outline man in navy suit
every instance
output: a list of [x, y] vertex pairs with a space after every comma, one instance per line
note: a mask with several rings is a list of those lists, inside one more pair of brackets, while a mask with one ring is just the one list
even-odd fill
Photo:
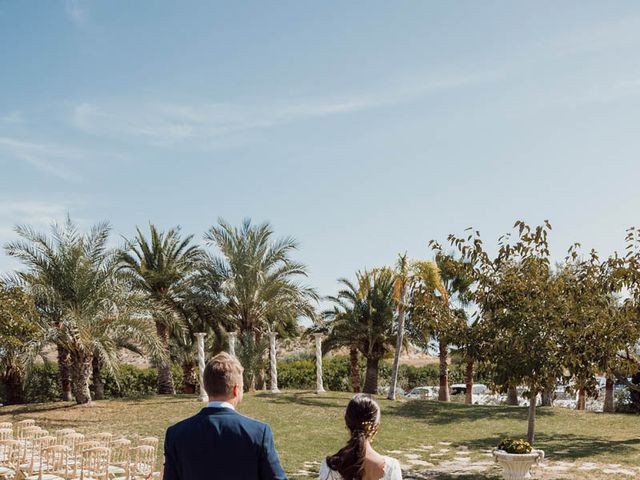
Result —
[[209, 404], [197, 414], [170, 427], [166, 433], [164, 451], [165, 456], [164, 471], [164, 480], [286, 480], [286, 476], [282, 468], [275, 448], [272, 431], [269, 425], [246, 417], [236, 412], [236, 408], [243, 398], [243, 369], [238, 360], [226, 353], [221, 353], [210, 360], [205, 367], [204, 376], [204, 385], [209, 398]]

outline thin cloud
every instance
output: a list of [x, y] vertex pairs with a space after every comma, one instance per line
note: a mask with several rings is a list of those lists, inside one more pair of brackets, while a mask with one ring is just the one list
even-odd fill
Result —
[[10, 125], [18, 125], [26, 123], [24, 116], [22, 112], [18, 110], [15, 110], [10, 112], [0, 115], [0, 123]]
[[630, 17], [602, 23], [586, 28], [573, 31], [555, 38], [550, 43], [550, 47], [559, 55], [568, 55], [597, 52], [606, 50], [640, 46], [640, 17]]
[[69, 181], [78, 181], [82, 178], [75, 172], [70, 170], [65, 163], [71, 160], [81, 160], [86, 158], [86, 153], [74, 148], [52, 144], [32, 143], [8, 137], [0, 137], [0, 155], [24, 162], [34, 167], [44, 173], [49, 174], [61, 179]]
[[137, 139], [156, 146], [170, 146], [188, 142], [190, 146], [195, 143], [206, 144], [220, 142], [247, 132], [318, 118], [362, 112], [373, 109], [396, 106], [439, 92], [497, 80], [501, 78], [500, 72], [485, 72], [476, 74], [414, 80], [382, 89], [342, 96], [288, 99], [257, 105], [201, 102], [192, 103], [149, 102], [142, 104], [135, 104], [111, 101], [107, 103], [83, 102], [73, 107], [71, 121], [74, 126], [84, 132], [99, 136]]
[[83, 26], [87, 23], [89, 16], [89, 11], [87, 6], [86, 1], [80, 0], [65, 0], [65, 11], [67, 15], [72, 21], [72, 22], [78, 26]]

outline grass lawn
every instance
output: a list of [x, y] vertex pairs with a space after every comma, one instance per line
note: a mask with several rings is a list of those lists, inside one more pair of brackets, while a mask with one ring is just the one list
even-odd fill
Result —
[[[520, 437], [525, 435], [527, 409], [518, 407], [468, 406], [456, 403], [448, 404], [422, 400], [391, 402], [380, 398], [383, 413], [381, 428], [373, 446], [400, 459], [408, 468], [421, 473], [409, 478], [466, 479], [493, 479], [499, 477], [488, 452], [504, 436]], [[539, 408], [536, 447], [546, 450], [549, 468], [535, 470], [538, 478], [631, 478], [628, 470], [634, 470], [636, 479], [640, 474], [640, 416], [604, 414], [581, 412], [558, 408]], [[346, 435], [342, 416], [350, 394], [329, 392], [321, 397], [309, 392], [287, 391], [277, 395], [262, 393], [247, 395], [239, 410], [244, 414], [271, 423], [284, 468], [291, 476], [313, 476], [318, 468], [317, 462], [343, 445]], [[73, 406], [61, 402], [0, 408], [0, 421], [14, 421], [24, 418], [34, 418], [47, 429], [73, 427], [82, 432], [109, 431], [125, 434], [135, 433], [162, 437], [167, 426], [198, 411], [202, 406], [194, 397], [164, 397], [158, 396], [139, 400], [116, 400], [95, 402], [90, 406]], [[475, 463], [484, 467], [465, 472], [463, 466]]]

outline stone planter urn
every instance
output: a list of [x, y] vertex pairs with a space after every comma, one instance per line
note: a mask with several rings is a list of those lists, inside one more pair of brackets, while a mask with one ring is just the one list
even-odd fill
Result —
[[493, 450], [493, 455], [497, 463], [499, 463], [503, 468], [503, 478], [506, 480], [532, 479], [530, 470], [533, 465], [537, 465], [544, 460], [544, 451], [540, 450], [534, 450], [530, 453], [526, 454], [514, 454], [508, 453], [503, 450]]

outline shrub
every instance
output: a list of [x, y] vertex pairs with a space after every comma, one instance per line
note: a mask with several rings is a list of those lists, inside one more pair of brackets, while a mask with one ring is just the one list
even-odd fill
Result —
[[33, 366], [27, 376], [25, 383], [25, 403], [31, 403], [55, 401], [61, 399], [61, 392], [59, 372], [57, 363], [49, 362], [42, 364], [37, 364]]
[[527, 454], [532, 452], [532, 445], [523, 439], [519, 439], [515, 440], [507, 438], [498, 443], [497, 450], [502, 450], [508, 453], [513, 454]]
[[[121, 365], [115, 374], [105, 370], [103, 374], [105, 398], [138, 398], [154, 394], [157, 389], [157, 370], [154, 368], [141, 368], [130, 365]], [[174, 380], [177, 384], [176, 373], [174, 370]]]

